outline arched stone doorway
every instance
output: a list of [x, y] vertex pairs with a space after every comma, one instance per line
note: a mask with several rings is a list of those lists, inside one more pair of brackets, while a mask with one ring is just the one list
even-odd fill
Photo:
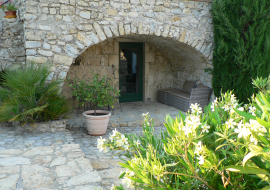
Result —
[[[144, 52], [143, 67], [143, 101], [156, 101], [156, 93], [158, 89], [167, 88], [177, 88], [181, 89], [185, 80], [195, 80], [203, 83], [211, 87], [211, 76], [204, 72], [204, 68], [211, 67], [211, 62], [206, 58], [196, 49], [186, 44], [173, 39], [158, 36], [140, 35], [127, 35], [119, 37], [107, 39], [86, 49], [85, 51], [78, 56], [70, 67], [66, 76], [73, 80], [76, 76], [80, 79], [88, 81], [92, 79], [91, 72], [98, 73], [101, 75], [105, 75], [109, 78], [113, 78], [113, 83], [115, 84], [119, 82], [119, 43], [126, 42], [140, 42], [144, 44], [143, 54]], [[64, 94], [69, 98], [71, 98], [70, 90], [66, 82], [63, 88]]]

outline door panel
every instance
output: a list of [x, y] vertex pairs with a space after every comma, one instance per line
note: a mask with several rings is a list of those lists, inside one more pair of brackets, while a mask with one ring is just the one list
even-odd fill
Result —
[[121, 96], [120, 97], [120, 102], [124, 102], [141, 101], [143, 100], [142, 84], [143, 76], [143, 43], [127, 42], [119, 42], [119, 55], [119, 88]]

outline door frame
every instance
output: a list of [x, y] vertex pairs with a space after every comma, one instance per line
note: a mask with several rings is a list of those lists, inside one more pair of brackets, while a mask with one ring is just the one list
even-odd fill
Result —
[[119, 42], [119, 54], [118, 52], [119, 60], [119, 91], [120, 89], [120, 64], [121, 58], [120, 56], [121, 52], [121, 48], [139, 48], [139, 53], [141, 53], [141, 55], [138, 59], [139, 65], [139, 93], [131, 93], [122, 97], [120, 95], [119, 100], [120, 103], [124, 102], [128, 102], [143, 101], [144, 97], [144, 55], [144, 43], [142, 42]]

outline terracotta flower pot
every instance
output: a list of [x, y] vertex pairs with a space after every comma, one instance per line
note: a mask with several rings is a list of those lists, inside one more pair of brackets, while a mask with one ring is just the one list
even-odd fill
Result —
[[[98, 136], [103, 135], [106, 133], [107, 128], [109, 120], [109, 118], [111, 115], [111, 113], [107, 111], [103, 110], [96, 110], [96, 113], [99, 114], [95, 116], [94, 114], [94, 110], [89, 110], [91, 111], [87, 111], [83, 112], [83, 115], [85, 118], [87, 129], [87, 133], [90, 135]], [[102, 114], [104, 115], [101, 115]]]
[[17, 18], [16, 11], [5, 11], [5, 15], [4, 18]]

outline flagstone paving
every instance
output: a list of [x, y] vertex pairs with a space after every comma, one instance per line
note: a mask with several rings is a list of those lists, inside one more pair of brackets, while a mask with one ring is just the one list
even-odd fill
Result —
[[22, 190], [27, 189], [45, 189], [49, 190], [58, 189], [69, 190], [73, 189], [78, 190], [82, 190], [101, 189], [101, 178], [91, 165], [89, 159], [87, 159], [78, 144], [66, 144], [64, 145], [57, 145], [19, 149], [8, 149], [0, 150], [0, 189], [3, 190], [18, 189]]
[[[113, 152], [103, 153], [96, 149], [98, 136], [91, 136], [86, 134], [86, 129], [81, 112], [78, 117], [75, 109], [67, 123], [67, 130], [62, 132], [37, 134], [33, 133], [16, 133], [15, 128], [5, 123], [0, 123], [0, 189], [18, 189], [22, 190], [35, 189], [42, 189], [50, 190], [63, 189], [67, 190], [71, 189], [80, 190], [110, 189], [111, 185], [120, 183], [119, 177], [123, 170], [118, 163], [120, 161], [119, 156], [112, 157]], [[115, 114], [110, 117], [110, 124], [106, 134], [102, 137], [108, 139], [109, 135], [115, 127], [120, 133], [134, 133], [141, 136], [142, 130], [142, 121], [143, 123], [142, 113], [148, 112], [156, 122], [155, 132], [158, 133], [164, 130], [164, 117], [168, 112], [173, 118], [179, 113], [177, 109], [158, 103], [145, 103], [138, 102], [134, 103], [126, 103], [122, 104], [122, 113], [119, 108], [115, 110]]]

